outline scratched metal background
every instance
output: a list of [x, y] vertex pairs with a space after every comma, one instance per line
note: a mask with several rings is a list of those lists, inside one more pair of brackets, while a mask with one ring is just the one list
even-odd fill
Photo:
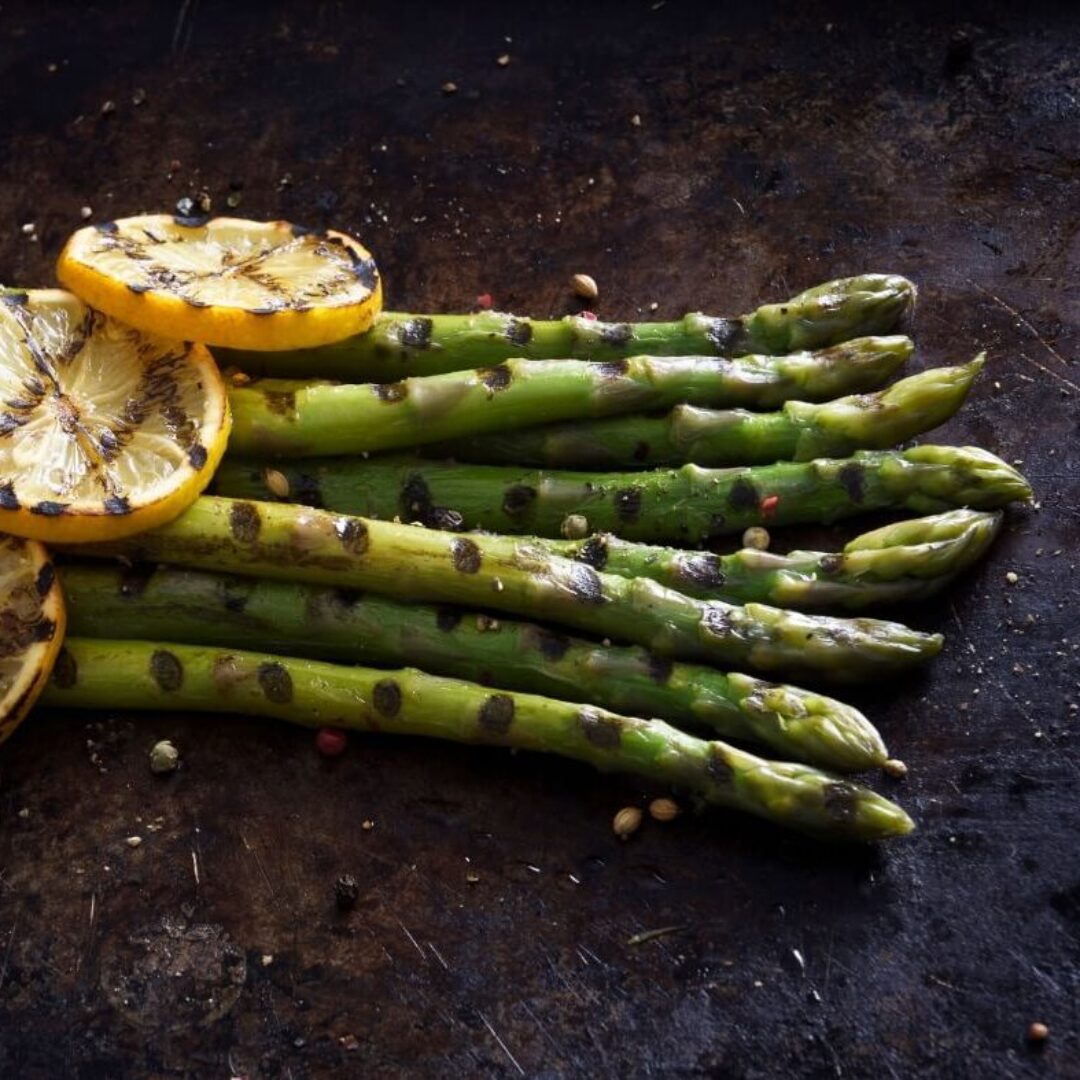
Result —
[[[0, 754], [0, 1076], [5, 1078], [654, 1077], [1078, 1077], [1080, 870], [1077, 782], [1077, 402], [1080, 395], [1080, 22], [1062, 5], [778, 5], [757, 1], [702, 15], [690, 2], [455, 7], [398, 3], [219, 4], [185, 2], [97, 6], [6, 2], [0, 15], [0, 279], [41, 285], [84, 203], [100, 218], [165, 208], [205, 187], [220, 210], [232, 189], [250, 216], [279, 216], [356, 231], [377, 251], [396, 308], [465, 310], [485, 291], [502, 307], [541, 314], [572, 310], [567, 276], [586, 270], [602, 283], [601, 313], [630, 319], [656, 300], [662, 317], [697, 308], [728, 314], [836, 275], [889, 268], [920, 282], [919, 363], [964, 359], [985, 346], [992, 360], [974, 401], [941, 437], [975, 441], [1027, 466], [1042, 506], [1015, 514], [987, 564], [913, 619], [950, 635], [946, 655], [923, 677], [864, 699], [912, 773], [904, 783], [882, 781], [919, 818], [919, 834], [878, 853], [830, 850], [720, 812], [614, 841], [610, 815], [652, 791], [547, 760], [404, 741], [356, 740], [343, 760], [321, 760], [306, 732], [222, 718], [36, 716]], [[164, 783], [147, 773], [148, 746], [167, 735], [183, 749], [183, 771]], [[335, 913], [332, 882], [345, 871], [361, 882], [356, 911]], [[1052, 1028], [1041, 1052], [1024, 1042], [1030, 1020]], [[631, 936], [665, 926], [677, 931], [634, 947]]]

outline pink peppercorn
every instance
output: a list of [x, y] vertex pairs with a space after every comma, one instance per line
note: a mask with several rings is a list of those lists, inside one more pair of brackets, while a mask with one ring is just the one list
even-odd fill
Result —
[[343, 731], [332, 728], [323, 728], [318, 731], [315, 741], [316, 747], [321, 756], [333, 757], [341, 755], [345, 751], [347, 744], [347, 736]]

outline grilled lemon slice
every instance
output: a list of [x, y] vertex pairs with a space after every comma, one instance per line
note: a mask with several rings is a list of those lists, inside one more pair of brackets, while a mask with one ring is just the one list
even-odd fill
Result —
[[227, 443], [230, 420], [225, 387], [212, 357], [204, 347], [143, 334], [84, 305], [77, 297], [57, 289], [0, 294], [0, 531], [47, 541], [80, 542], [118, 538], [161, 524], [182, 512], [208, 483]]
[[56, 266], [59, 280], [93, 306], [122, 321], [150, 332], [225, 347], [270, 351], [311, 347], [336, 341], [367, 330], [381, 308], [381, 282], [374, 260], [360, 244], [339, 232], [314, 232], [283, 222], [264, 223], [231, 218], [197, 219], [148, 214], [84, 228], [72, 234]]
[[0, 743], [10, 736], [32, 706], [48, 679], [63, 641], [65, 622], [65, 610], [60, 586], [47, 551], [40, 543], [0, 534]]

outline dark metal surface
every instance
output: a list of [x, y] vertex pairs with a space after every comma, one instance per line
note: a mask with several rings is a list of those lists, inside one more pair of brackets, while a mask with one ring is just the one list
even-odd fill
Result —
[[[306, 732], [227, 719], [35, 717], [0, 754], [0, 1077], [349, 1077], [1030, 1077], [1079, 1075], [1080, 873], [1077, 773], [1077, 403], [1080, 398], [1080, 23], [1063, 12], [1002, 4], [881, 9], [749, 4], [707, 17], [674, 0], [607, 7], [490, 6], [463, 15], [398, 4], [216, 5], [184, 2], [85, 8], [5, 3], [0, 23], [0, 278], [25, 285], [51, 281], [50, 264], [85, 203], [98, 219], [167, 207], [204, 187], [221, 211], [231, 189], [249, 216], [280, 216], [357, 232], [378, 254], [394, 308], [463, 310], [488, 291], [499, 306], [542, 314], [569, 310], [568, 275], [587, 271], [601, 283], [603, 314], [735, 312], [835, 275], [882, 268], [910, 274], [923, 288], [916, 330], [924, 364], [990, 350], [990, 367], [969, 408], [941, 434], [1024, 460], [1042, 508], [1016, 512], [988, 562], [916, 621], [949, 634], [946, 653], [927, 675], [865, 700], [912, 775], [883, 782], [919, 819], [918, 835], [876, 853], [829, 850], [729, 814], [687, 817], [620, 844], [609, 830], [613, 811], [652, 792], [552, 761], [415, 742], [354, 739], [346, 758], [319, 759]], [[165, 782], [148, 774], [147, 749], [163, 736], [182, 747], [183, 770]], [[347, 871], [360, 883], [356, 909], [336, 911], [333, 882]], [[1041, 1052], [1024, 1041], [1031, 1020], [1052, 1028]], [[632, 935], [665, 926], [679, 929], [634, 946]]]

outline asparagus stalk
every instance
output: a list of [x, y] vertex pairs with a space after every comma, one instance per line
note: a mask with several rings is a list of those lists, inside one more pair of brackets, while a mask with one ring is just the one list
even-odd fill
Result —
[[[581, 517], [592, 531], [611, 532], [627, 540], [695, 545], [760, 524], [828, 523], [871, 510], [896, 509], [931, 514], [963, 506], [988, 510], [1031, 496], [1029, 484], [1013, 467], [979, 448], [926, 445], [899, 451], [861, 451], [848, 458], [711, 470], [694, 465], [642, 473], [558, 472], [416, 460], [411, 457], [313, 459], [280, 464], [292, 498], [340, 512], [413, 521], [439, 528], [491, 529], [503, 533], [558, 538], [567, 519]], [[233, 497], [258, 497], [266, 492], [264, 469], [257, 464], [231, 465], [218, 470], [215, 491]]]
[[466, 679], [486, 685], [597, 705], [626, 714], [664, 719], [680, 726], [706, 727], [723, 736], [765, 743], [785, 757], [848, 773], [881, 765], [888, 755], [879, 733], [859, 711], [823, 695], [738, 674], [723, 674], [709, 667], [675, 663], [638, 648], [603, 645], [570, 637], [537, 625], [449, 608], [412, 604], [325, 587], [176, 569], [132, 570], [101, 564], [65, 565], [62, 577], [72, 635], [110, 638], [120, 626], [128, 637], [248, 649], [387, 667], [412, 663], [433, 674]]
[[840, 553], [796, 550], [781, 555], [745, 547], [726, 556], [629, 542], [607, 534], [598, 534], [581, 541], [530, 539], [530, 543], [550, 554], [585, 562], [595, 569], [630, 577], [647, 577], [687, 595], [722, 599], [732, 603], [760, 602], [801, 610], [850, 610], [922, 600], [933, 595], [983, 556], [999, 531], [1004, 515], [963, 509], [891, 524], [853, 539]]
[[748, 315], [729, 319], [692, 314], [672, 323], [610, 323], [570, 316], [552, 322], [494, 312], [460, 315], [381, 314], [370, 331], [337, 344], [293, 352], [241, 352], [214, 349], [222, 363], [235, 365], [250, 373], [293, 378], [329, 378], [355, 382], [392, 382], [409, 376], [441, 374], [520, 357], [535, 359], [573, 358], [606, 361], [644, 353], [659, 356], [773, 354], [820, 348], [861, 336], [888, 333], [913, 304], [917, 290], [911, 282], [897, 275], [865, 275], [828, 282], [778, 304], [765, 305]]
[[878, 393], [854, 395], [819, 404], [788, 401], [778, 413], [758, 413], [737, 409], [719, 411], [681, 404], [661, 417], [624, 416], [598, 420], [569, 422], [472, 436], [425, 447], [425, 456], [451, 458], [464, 462], [574, 469], [635, 469], [691, 463], [712, 467], [847, 456], [857, 449], [882, 449], [906, 441], [945, 422], [959, 409], [983, 363], [983, 354], [964, 366], [931, 369], [907, 378]]
[[164, 562], [254, 576], [366, 589], [397, 598], [488, 608], [559, 623], [603, 637], [639, 644], [664, 657], [748, 667], [759, 672], [793, 671], [813, 677], [851, 682], [894, 673], [935, 656], [944, 639], [891, 622], [806, 615], [758, 604], [742, 607], [688, 597], [648, 580], [599, 573], [581, 562], [549, 556], [525, 542], [515, 544], [479, 535], [465, 537], [419, 527], [339, 515], [295, 506], [201, 497], [179, 518], [161, 528], [121, 541], [70, 547], [80, 554], [119, 555], [137, 562]]
[[407, 379], [387, 384], [344, 384], [268, 379], [229, 389], [233, 423], [229, 449], [236, 454], [268, 453], [289, 457], [384, 450], [558, 420], [616, 415], [688, 402], [706, 405], [752, 405], [767, 408], [797, 396], [813, 401], [877, 387], [904, 363], [912, 350], [911, 340], [903, 337], [861, 338], [816, 352], [800, 352], [782, 356], [747, 356], [736, 360], [701, 357], [632, 357], [601, 363], [578, 360], [508, 360], [494, 367]]
[[642, 720], [529, 694], [492, 691], [471, 683], [428, 675], [413, 669], [385, 671], [256, 653], [176, 644], [70, 638], [41, 701], [53, 707], [228, 712], [273, 718], [307, 726], [330, 725], [362, 731], [423, 736], [558, 754], [602, 769], [627, 772], [687, 790], [707, 803], [738, 809], [786, 826], [829, 837], [872, 841], [910, 832], [914, 825], [901, 808], [866, 788], [808, 766], [767, 761], [717, 741], [703, 741], [658, 721]]

